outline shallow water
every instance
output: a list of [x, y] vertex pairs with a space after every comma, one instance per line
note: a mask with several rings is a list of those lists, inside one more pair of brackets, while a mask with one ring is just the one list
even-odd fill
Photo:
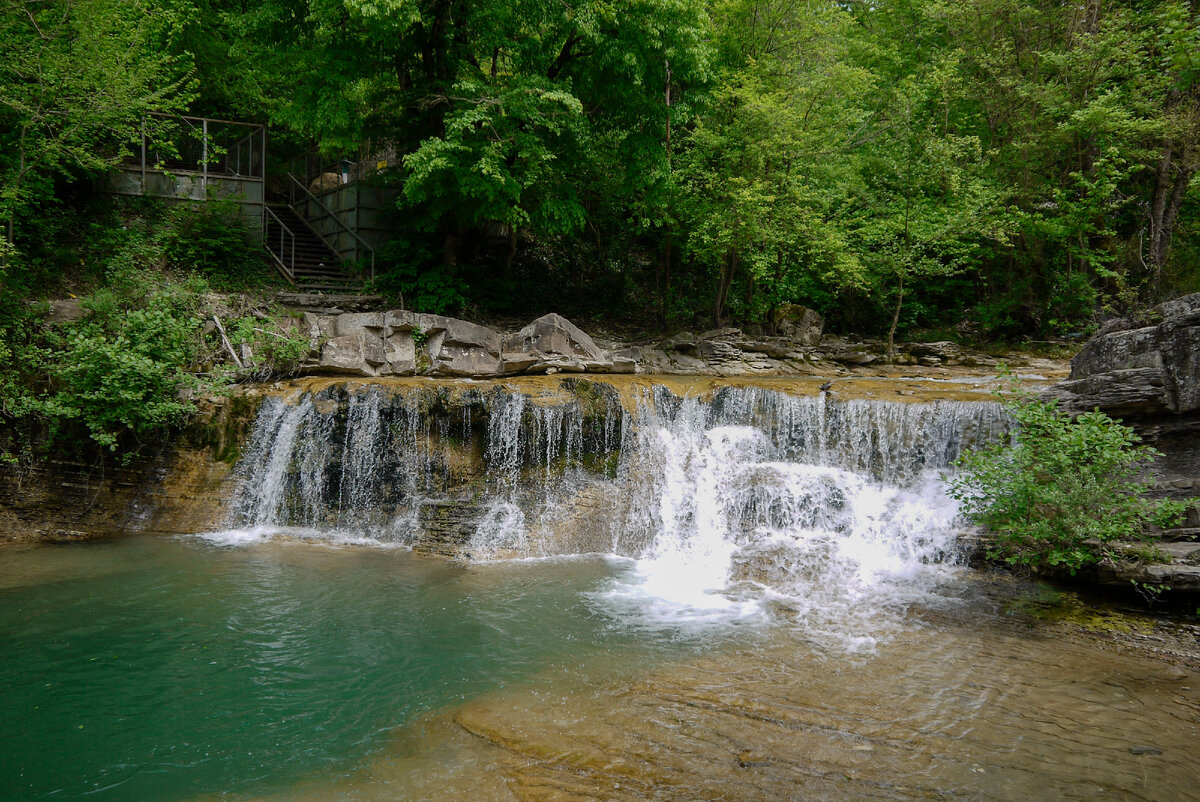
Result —
[[856, 652], [806, 635], [804, 610], [766, 604], [760, 617], [676, 622], [634, 618], [612, 598], [613, 588], [637, 583], [638, 565], [599, 557], [461, 565], [387, 549], [270, 539], [223, 547], [200, 538], [141, 537], [83, 545], [7, 548], [0, 563], [0, 799], [792, 799], [796, 798], [1189, 799], [1199, 794], [1200, 679], [1191, 668], [1114, 649], [1101, 638], [1074, 637], [1011, 612], [1031, 590], [958, 569], [906, 615], [864, 616], [851, 624], [876, 645]]
[[337, 775], [386, 742], [390, 730], [418, 716], [561, 664], [571, 671], [599, 650], [621, 652], [637, 645], [590, 608], [583, 593], [596, 587], [610, 571], [602, 560], [466, 568], [397, 551], [269, 542], [242, 548], [216, 548], [201, 540], [136, 537], [83, 546], [9, 549], [0, 568], [0, 705], [5, 758], [0, 769], [0, 798], [174, 799], [206, 792], [245, 792], [284, 786], [307, 774]]

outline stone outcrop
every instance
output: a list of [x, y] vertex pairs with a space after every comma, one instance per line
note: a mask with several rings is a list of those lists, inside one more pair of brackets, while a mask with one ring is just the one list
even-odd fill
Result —
[[617, 348], [610, 354], [596, 344], [591, 337], [559, 314], [548, 313], [507, 336], [485, 326], [445, 316], [393, 310], [381, 312], [304, 313], [304, 324], [312, 348], [300, 371], [309, 374], [351, 375], [367, 377], [410, 376], [489, 378], [519, 374], [572, 373], [636, 373], [642, 354], [640, 348]]
[[522, 372], [547, 372], [551, 367], [582, 372], [613, 372], [613, 363], [583, 332], [558, 315], [545, 315], [508, 339], [488, 327], [441, 315], [417, 314], [400, 309], [381, 312], [326, 314], [306, 312], [304, 317], [313, 350], [304, 366], [304, 372], [360, 375], [368, 377], [420, 375], [452, 377], [490, 378]]
[[[614, 372], [614, 362], [595, 343], [589, 336], [561, 315], [550, 313], [539, 318], [504, 340], [504, 359], [507, 373], [521, 372], [542, 373], [555, 371], [606, 373]], [[623, 367], [629, 360], [621, 359]]]
[[1045, 397], [1057, 400], [1065, 409], [1078, 412], [1096, 409], [1119, 418], [1137, 430], [1143, 440], [1164, 453], [1154, 466], [1161, 493], [1190, 498], [1200, 495], [1200, 294], [1193, 294], [1155, 307], [1139, 320], [1119, 319], [1107, 323], [1072, 360], [1069, 378], [1046, 391]]
[[1193, 294], [1155, 307], [1141, 322], [1127, 319], [1111, 320], [1072, 360], [1072, 369], [1068, 380], [1056, 386], [1053, 396], [1067, 407], [1079, 410], [1097, 408], [1110, 414], [1148, 416], [1188, 414], [1200, 410], [1200, 294]]
[[1189, 503], [1185, 528], [1163, 531], [1157, 546], [1171, 561], [1151, 566], [1132, 563], [1101, 567], [1095, 579], [1102, 584], [1128, 585], [1130, 581], [1192, 592], [1200, 591], [1200, 545], [1193, 543], [1200, 534], [1200, 294], [1193, 294], [1159, 305], [1137, 319], [1118, 319], [1107, 322], [1072, 360], [1069, 378], [1045, 391], [1042, 397], [1058, 401], [1063, 408], [1076, 413], [1096, 409], [1118, 418], [1136, 430], [1144, 442], [1161, 452], [1152, 467], [1156, 495], [1172, 497]]

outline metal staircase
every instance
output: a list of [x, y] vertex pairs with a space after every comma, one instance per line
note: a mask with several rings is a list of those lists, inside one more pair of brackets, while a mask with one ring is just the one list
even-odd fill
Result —
[[362, 282], [347, 273], [341, 258], [292, 208], [284, 204], [275, 204], [264, 207], [264, 243], [281, 273], [300, 290], [327, 293], [354, 293], [361, 290]]

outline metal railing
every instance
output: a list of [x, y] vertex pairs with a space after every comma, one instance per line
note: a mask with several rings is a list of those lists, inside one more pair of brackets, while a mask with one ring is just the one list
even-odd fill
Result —
[[[267, 249], [274, 259], [278, 267], [292, 285], [296, 285], [295, 272], [295, 235], [287, 225], [283, 223], [271, 208], [264, 205], [263, 220], [263, 242]], [[270, 234], [271, 219], [279, 228], [279, 250], [275, 251], [273, 240]]]
[[[291, 182], [293, 203], [289, 204], [295, 211], [294, 192], [297, 187], [309, 201], [314, 203], [345, 233], [350, 235], [364, 252], [369, 255], [370, 263], [370, 279], [375, 280], [375, 249], [368, 244], [348, 225], [322, 201], [318, 198], [290, 171], [287, 175]], [[310, 223], [310, 227], [317, 236], [335, 253], [340, 254], [340, 250], [332, 246]]]
[[377, 176], [383, 170], [398, 163], [398, 155], [394, 145], [381, 145], [368, 140], [354, 153], [345, 153], [339, 157], [326, 157], [315, 149], [294, 158], [290, 161], [288, 169], [308, 186], [318, 177], [331, 174], [337, 177], [339, 185], [343, 185], [371, 179]]

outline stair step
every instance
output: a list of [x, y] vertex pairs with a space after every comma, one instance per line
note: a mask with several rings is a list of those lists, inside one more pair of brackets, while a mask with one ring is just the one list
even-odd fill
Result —
[[325, 244], [307, 225], [301, 216], [286, 206], [269, 206], [271, 210], [291, 233], [293, 237], [288, 238], [281, 232], [280, 223], [269, 221], [266, 230], [266, 242], [278, 244], [280, 236], [285, 236], [284, 249], [285, 263], [289, 265], [294, 283], [306, 291], [327, 292], [357, 292], [363, 283], [347, 273], [342, 259]]

